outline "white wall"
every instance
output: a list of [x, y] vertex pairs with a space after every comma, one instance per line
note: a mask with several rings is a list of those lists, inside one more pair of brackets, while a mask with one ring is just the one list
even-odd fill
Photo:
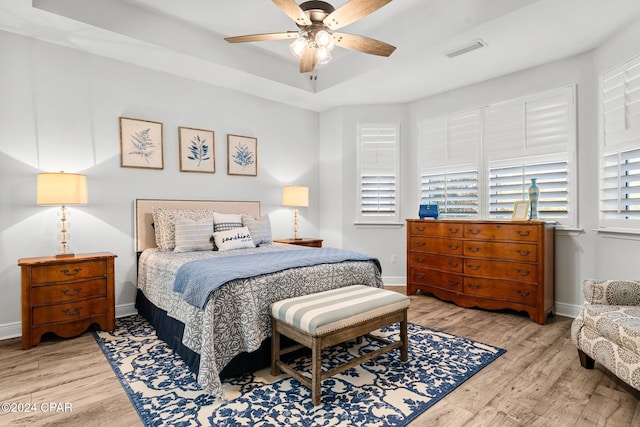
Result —
[[[71, 208], [71, 243], [76, 253], [108, 251], [116, 253], [116, 302], [118, 315], [132, 310], [135, 294], [136, 267], [133, 237], [133, 206], [135, 198], [171, 198], [237, 200], [260, 200], [262, 212], [270, 214], [275, 237], [292, 237], [292, 211], [280, 206], [282, 184], [297, 184], [310, 186], [310, 209], [300, 209], [300, 228], [307, 236], [317, 236], [318, 206], [318, 113], [283, 105], [258, 98], [0, 31], [2, 62], [0, 69], [0, 250], [0, 337], [20, 334], [20, 277], [17, 258], [53, 255], [57, 249], [57, 208], [35, 206], [35, 175], [42, 171], [83, 172], [88, 178], [90, 205]], [[119, 116], [152, 120], [164, 123], [164, 170], [120, 168]], [[216, 174], [179, 173], [178, 143], [178, 125], [215, 130]], [[258, 137], [258, 177], [229, 176], [226, 172], [226, 133]]]

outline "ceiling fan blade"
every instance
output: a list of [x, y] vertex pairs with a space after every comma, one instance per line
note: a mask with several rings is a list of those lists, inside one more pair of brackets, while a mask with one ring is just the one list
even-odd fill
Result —
[[376, 11], [391, 1], [392, 0], [351, 0], [346, 3], [330, 14], [324, 19], [323, 23], [332, 30], [336, 30], [360, 19]]
[[245, 42], [266, 41], [276, 40], [291, 39], [298, 38], [299, 36], [298, 32], [294, 31], [287, 31], [289, 32], [272, 33], [268, 33], [228, 37], [224, 39], [230, 43], [241, 43]]
[[298, 5], [294, 0], [272, 0], [274, 4], [280, 8], [283, 12], [296, 22], [297, 25], [311, 25], [312, 23], [304, 12]]
[[303, 53], [300, 59], [300, 73], [304, 73], [311, 72], [314, 70], [316, 63], [316, 48], [307, 48]]
[[333, 33], [334, 42], [337, 46], [370, 54], [387, 57], [391, 55], [396, 48], [393, 46], [381, 41], [361, 36], [344, 33]]

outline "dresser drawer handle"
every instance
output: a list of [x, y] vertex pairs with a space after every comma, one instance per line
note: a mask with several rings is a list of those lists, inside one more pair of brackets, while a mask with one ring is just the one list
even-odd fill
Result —
[[80, 313], [81, 307], [77, 307], [73, 310], [69, 309], [66, 309], [62, 310], [62, 312], [69, 316], [79, 315]]
[[448, 279], [448, 282], [450, 286], [455, 286], [459, 284], [459, 280], [456, 280]]
[[515, 251], [517, 252], [517, 253], [522, 256], [526, 256], [529, 255], [530, 251], [528, 250], [523, 250], [519, 249]]
[[72, 293], [69, 289], [65, 289], [61, 291], [65, 296], [74, 296], [78, 294], [82, 289], [83, 288], [74, 288]]
[[416, 276], [418, 279], [425, 279], [426, 277], [426, 275], [422, 273], [417, 273]]
[[426, 243], [421, 241], [417, 241], [416, 243], [415, 241], [415, 246], [425, 246]]
[[468, 287], [469, 287], [474, 290], [475, 290], [479, 289], [481, 285], [478, 284], [468, 283]]
[[523, 297], [526, 297], [530, 295], [530, 291], [523, 291], [518, 289], [517, 291], [516, 289], [516, 293]]
[[419, 263], [424, 263], [426, 260], [426, 258], [420, 257], [415, 257], [415, 261]]
[[425, 231], [426, 229], [426, 227], [422, 226], [417, 226], [417, 230], [420, 231]]
[[530, 270], [526, 270], [516, 269], [516, 272], [520, 274], [520, 275], [524, 277], [529, 275], [530, 274]]
[[475, 253], [480, 251], [480, 248], [478, 247], [468, 247], [468, 249], [470, 252], [474, 252]]
[[456, 250], [460, 247], [457, 245], [449, 244], [447, 245], [449, 249], [454, 250]]
[[62, 273], [67, 276], [74, 276], [78, 274], [82, 269], [83, 268], [76, 268], [72, 271], [74, 272], [69, 272], [69, 270], [67, 269], [60, 270], [61, 272]]
[[448, 264], [449, 266], [453, 268], [457, 267], [459, 264], [458, 262], [454, 262], [450, 260], [449, 259]]
[[459, 231], [459, 229], [457, 228], [450, 228], [448, 229], [451, 234], [457, 234]]
[[517, 230], [517, 234], [522, 237], [525, 237], [530, 235], [530, 231], [526, 230], [528, 231]]
[[479, 229], [469, 229], [469, 233], [475, 235], [480, 234], [481, 230]]
[[478, 271], [480, 267], [479, 265], [467, 265], [467, 269], [468, 268], [473, 271]]

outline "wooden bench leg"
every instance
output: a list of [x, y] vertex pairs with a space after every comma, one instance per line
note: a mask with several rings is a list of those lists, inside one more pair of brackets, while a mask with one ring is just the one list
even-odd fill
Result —
[[401, 351], [401, 361], [405, 363], [408, 359], [408, 337], [407, 316], [407, 312], [405, 309], [403, 319], [400, 323], [400, 338], [402, 342]]
[[320, 404], [321, 400], [321, 350], [322, 352], [321, 338], [315, 336], [312, 340], [312, 364], [311, 368], [312, 374], [311, 388], [312, 394], [312, 403], [316, 406]]
[[271, 352], [271, 375], [276, 376], [282, 372], [278, 366], [280, 359], [280, 334], [278, 330], [277, 323], [276, 319], [272, 318], [272, 329]]

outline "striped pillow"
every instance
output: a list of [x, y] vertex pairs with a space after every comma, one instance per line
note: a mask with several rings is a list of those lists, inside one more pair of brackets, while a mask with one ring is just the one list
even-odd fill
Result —
[[213, 223], [212, 219], [207, 219], [198, 221], [184, 218], [176, 218], [175, 223], [175, 245], [174, 252], [209, 251], [213, 249], [212, 235], [213, 233]]
[[272, 236], [270, 220], [267, 214], [263, 215], [260, 219], [255, 219], [252, 215], [242, 214], [242, 222], [244, 226], [248, 227], [252, 238], [256, 246], [272, 243]]
[[239, 228], [243, 226], [242, 219], [240, 214], [223, 214], [215, 212], [213, 213], [214, 227], [214, 232], [218, 232], [230, 230], [235, 228]]

